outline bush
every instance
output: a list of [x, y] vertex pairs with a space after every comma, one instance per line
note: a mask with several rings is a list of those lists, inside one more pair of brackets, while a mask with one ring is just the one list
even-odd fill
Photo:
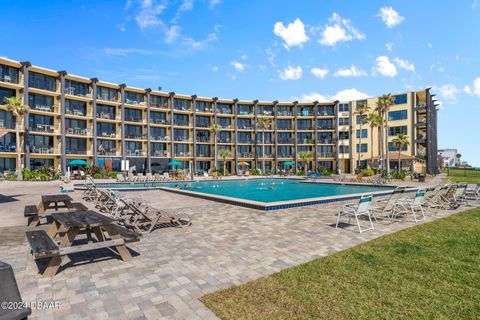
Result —
[[303, 171], [299, 171], [298, 173], [297, 171], [297, 176], [305, 176], [305, 172]]
[[407, 175], [407, 171], [405, 170], [395, 170], [397, 171], [392, 171], [391, 174], [392, 178], [397, 179], [404, 180]]
[[375, 174], [374, 170], [369, 167], [367, 168], [362, 170], [363, 177], [364, 176], [366, 177], [375, 175]]
[[260, 175], [260, 171], [257, 169], [251, 169], [250, 172], [251, 175]]
[[109, 178], [115, 179], [117, 178], [117, 174], [123, 174], [120, 172], [109, 171], [111, 172], [107, 172], [109, 173], [107, 174]]
[[331, 171], [327, 170], [322, 172], [322, 176], [331, 176], [334, 172], [335, 171]]
[[84, 168], [84, 170], [86, 174], [91, 176], [94, 177], [99, 174], [101, 175], [101, 177], [105, 176], [105, 169], [102, 167], [94, 165], [90, 166], [88, 166]]
[[101, 173], [97, 173], [95, 174], [94, 174], [93, 178], [98, 179], [100, 179], [104, 177]]
[[56, 180], [60, 178], [60, 171], [54, 168], [55, 167], [41, 166], [37, 171], [41, 174], [46, 175], [44, 176], [48, 177], [48, 180]]

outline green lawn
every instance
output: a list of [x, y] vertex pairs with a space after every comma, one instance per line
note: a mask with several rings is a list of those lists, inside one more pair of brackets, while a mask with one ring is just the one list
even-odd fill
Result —
[[462, 213], [385, 236], [356, 247], [282, 271], [271, 276], [240, 286], [216, 292], [203, 297], [202, 301], [222, 319], [396, 319], [480, 319], [480, 209], [474, 209]]
[[[466, 171], [462, 169], [449, 169], [449, 174], [447, 178], [452, 181], [457, 183], [462, 182], [466, 182], [470, 184], [473, 184], [480, 183], [480, 170], [466, 170]], [[446, 169], [442, 172], [447, 173]]]

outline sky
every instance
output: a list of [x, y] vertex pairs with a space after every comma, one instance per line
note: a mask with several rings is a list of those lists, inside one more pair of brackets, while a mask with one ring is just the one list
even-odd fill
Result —
[[414, 1], [330, 0], [275, 1], [193, 0], [37, 1], [12, 1], [0, 0], [2, 40], [0, 56], [56, 70], [65, 70], [73, 74], [136, 87], [158, 89], [191, 95], [232, 99], [279, 101], [347, 100], [379, 95], [431, 88], [440, 104], [438, 120], [440, 148], [457, 148], [465, 161], [480, 167], [480, 136], [475, 129], [480, 123], [480, 0], [435, 1], [431, 0]]

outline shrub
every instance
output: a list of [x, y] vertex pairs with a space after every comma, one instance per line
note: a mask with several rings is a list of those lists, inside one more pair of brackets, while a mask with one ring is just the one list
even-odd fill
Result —
[[100, 179], [104, 177], [101, 173], [97, 173], [95, 174], [94, 174], [93, 178], [98, 179]]
[[99, 166], [93, 165], [92, 166], [88, 166], [84, 168], [84, 170], [86, 174], [91, 176], [94, 177], [98, 174], [99, 174], [103, 177], [105, 173], [105, 172], [104, 168]]
[[297, 171], [297, 176], [305, 176], [305, 172], [303, 171], [299, 171], [298, 173]]
[[395, 170], [397, 171], [392, 171], [391, 174], [392, 178], [397, 179], [404, 180], [407, 174], [407, 171], [405, 170]]
[[367, 177], [369, 176], [373, 176], [375, 174], [374, 170], [369, 167], [367, 168], [362, 170], [362, 172], [363, 176]]
[[107, 173], [109, 174], [107, 174], [109, 178], [115, 179], [117, 178], [117, 174], [121, 174], [121, 172], [117, 172], [111, 171], [109, 172]]
[[56, 180], [60, 178], [60, 171], [54, 168], [55, 167], [41, 166], [37, 171], [41, 174], [46, 176], [48, 180]]
[[330, 176], [335, 172], [333, 171], [326, 170], [322, 172], [322, 176]]
[[251, 175], [260, 175], [260, 171], [257, 169], [251, 169], [250, 172]]

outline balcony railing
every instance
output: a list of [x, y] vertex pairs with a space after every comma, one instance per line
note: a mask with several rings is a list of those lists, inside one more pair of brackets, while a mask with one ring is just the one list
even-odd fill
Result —
[[210, 154], [199, 152], [197, 152], [196, 156], [199, 157], [211, 157]]
[[207, 143], [211, 142], [210, 141], [210, 138], [206, 137], [197, 137], [196, 140], [196, 142]]
[[113, 97], [107, 94], [100, 94], [102, 95], [97, 95], [97, 99], [105, 101], [116, 102], [118, 102], [118, 97], [114, 96]]
[[145, 154], [145, 152], [143, 150], [139, 149], [135, 149], [133, 150], [125, 150], [125, 155], [128, 156], [144, 156]]
[[75, 87], [66, 87], [64, 91], [65, 94], [71, 95], [88, 98], [92, 98], [93, 97], [91, 92], [76, 92], [75, 93], [76, 89]]
[[174, 153], [175, 157], [190, 157], [193, 155], [189, 152], [176, 152]]
[[318, 130], [334, 130], [334, 127], [332, 126], [317, 126]]
[[174, 125], [177, 126], [189, 126], [189, 122], [174, 120]]
[[35, 110], [47, 112], [52, 112], [52, 111], [54, 107], [52, 106], [42, 105], [36, 104], [38, 105], [34, 105], [33, 108]]
[[85, 155], [87, 154], [87, 150], [71, 149], [67, 149], [66, 152], [66, 154], [76, 154]]
[[116, 148], [104, 149], [100, 149], [100, 148], [97, 150], [97, 154], [100, 156], [116, 156]]
[[0, 152], [16, 152], [16, 144], [15, 142], [11, 142], [7, 144], [5, 144], [2, 142], [0, 142]]
[[205, 128], [209, 128], [210, 126], [210, 124], [208, 123], [196, 123], [196, 127]]
[[230, 138], [226, 138], [224, 139], [218, 138], [217, 141], [219, 143], [230, 143], [232, 142]]
[[214, 111], [210, 108], [206, 108], [196, 107], [196, 112], [210, 113]]
[[254, 143], [252, 142], [254, 141], [250, 140], [239, 139], [238, 142], [240, 144], [249, 144]]
[[292, 112], [282, 111], [278, 111], [277, 114], [277, 116], [293, 116], [293, 113]]
[[317, 152], [317, 156], [320, 158], [331, 158], [335, 157], [335, 154], [332, 152]]
[[334, 144], [334, 140], [330, 139], [318, 139], [317, 142], [317, 144]]
[[65, 114], [79, 116], [85, 116], [85, 112], [81, 110], [77, 109], [66, 109], [65, 112]]
[[29, 128], [29, 131], [36, 132], [40, 132], [53, 133], [54, 131], [54, 127], [53, 125], [43, 124], [37, 124]]
[[217, 113], [220, 114], [232, 114], [232, 110], [226, 109], [225, 108], [217, 110]]
[[240, 125], [239, 124], [238, 129], [251, 130], [253, 129], [253, 126], [251, 125], [244, 124], [246, 125]]
[[151, 120], [150, 118], [150, 123], [153, 124], [159, 124], [164, 125], [169, 124], [169, 121], [165, 120], [167, 119], [157, 118], [152, 118]]
[[193, 140], [189, 138], [190, 137], [180, 136], [175, 136], [174, 139], [174, 141], [179, 142], [190, 142]]
[[312, 111], [304, 110], [305, 111], [297, 112], [298, 117], [299, 116], [312, 116], [314, 115]]
[[314, 129], [310, 126], [300, 126], [296, 129], [301, 130], [312, 130]]
[[136, 122], [143, 122], [143, 119], [141, 117], [125, 116], [125, 121]]
[[169, 152], [166, 150], [154, 150], [151, 152], [151, 156], [156, 157], [169, 157]]
[[247, 116], [252, 116], [254, 115], [253, 112], [245, 111], [240, 111], [239, 110], [238, 115]]
[[125, 98], [125, 103], [127, 104], [136, 105], [145, 106], [145, 102], [143, 101], [132, 100], [127, 98]]
[[169, 109], [169, 105], [168, 102], [165, 102], [160, 104], [152, 103], [151, 102], [150, 106], [156, 108]]
[[76, 127], [74, 128], [66, 128], [66, 134], [79, 135], [88, 135], [89, 133], [89, 129], [85, 128], [82, 128]]
[[11, 75], [3, 74], [4, 73], [0, 74], [0, 81], [11, 83], [17, 83], [19, 82], [19, 78], [18, 75]]
[[244, 152], [243, 153], [239, 153], [239, 157], [242, 158], [252, 158], [254, 157], [253, 154], [254, 153]]
[[127, 139], [141, 139], [143, 138], [142, 135], [134, 134], [126, 134], [125, 137]]
[[105, 113], [101, 112], [103, 113], [97, 113], [96, 117], [100, 119], [115, 120], [115, 114], [109, 113]]
[[292, 139], [277, 139], [277, 143], [280, 144], [293, 144], [294, 142], [294, 140]]
[[158, 141], [160, 141], [165, 142], [169, 140], [169, 137], [165, 136], [151, 136], [151, 140]]
[[101, 137], [114, 138], [116, 137], [116, 133], [114, 132], [97, 132], [97, 137]]
[[316, 115], [321, 116], [333, 116], [335, 115], [333, 111], [332, 112], [324, 111], [320, 111], [316, 113], [318, 114]]
[[280, 126], [276, 128], [279, 130], [293, 130], [293, 127], [291, 126]]
[[279, 153], [278, 156], [280, 158], [294, 158], [294, 155], [293, 154], [289, 154]]

